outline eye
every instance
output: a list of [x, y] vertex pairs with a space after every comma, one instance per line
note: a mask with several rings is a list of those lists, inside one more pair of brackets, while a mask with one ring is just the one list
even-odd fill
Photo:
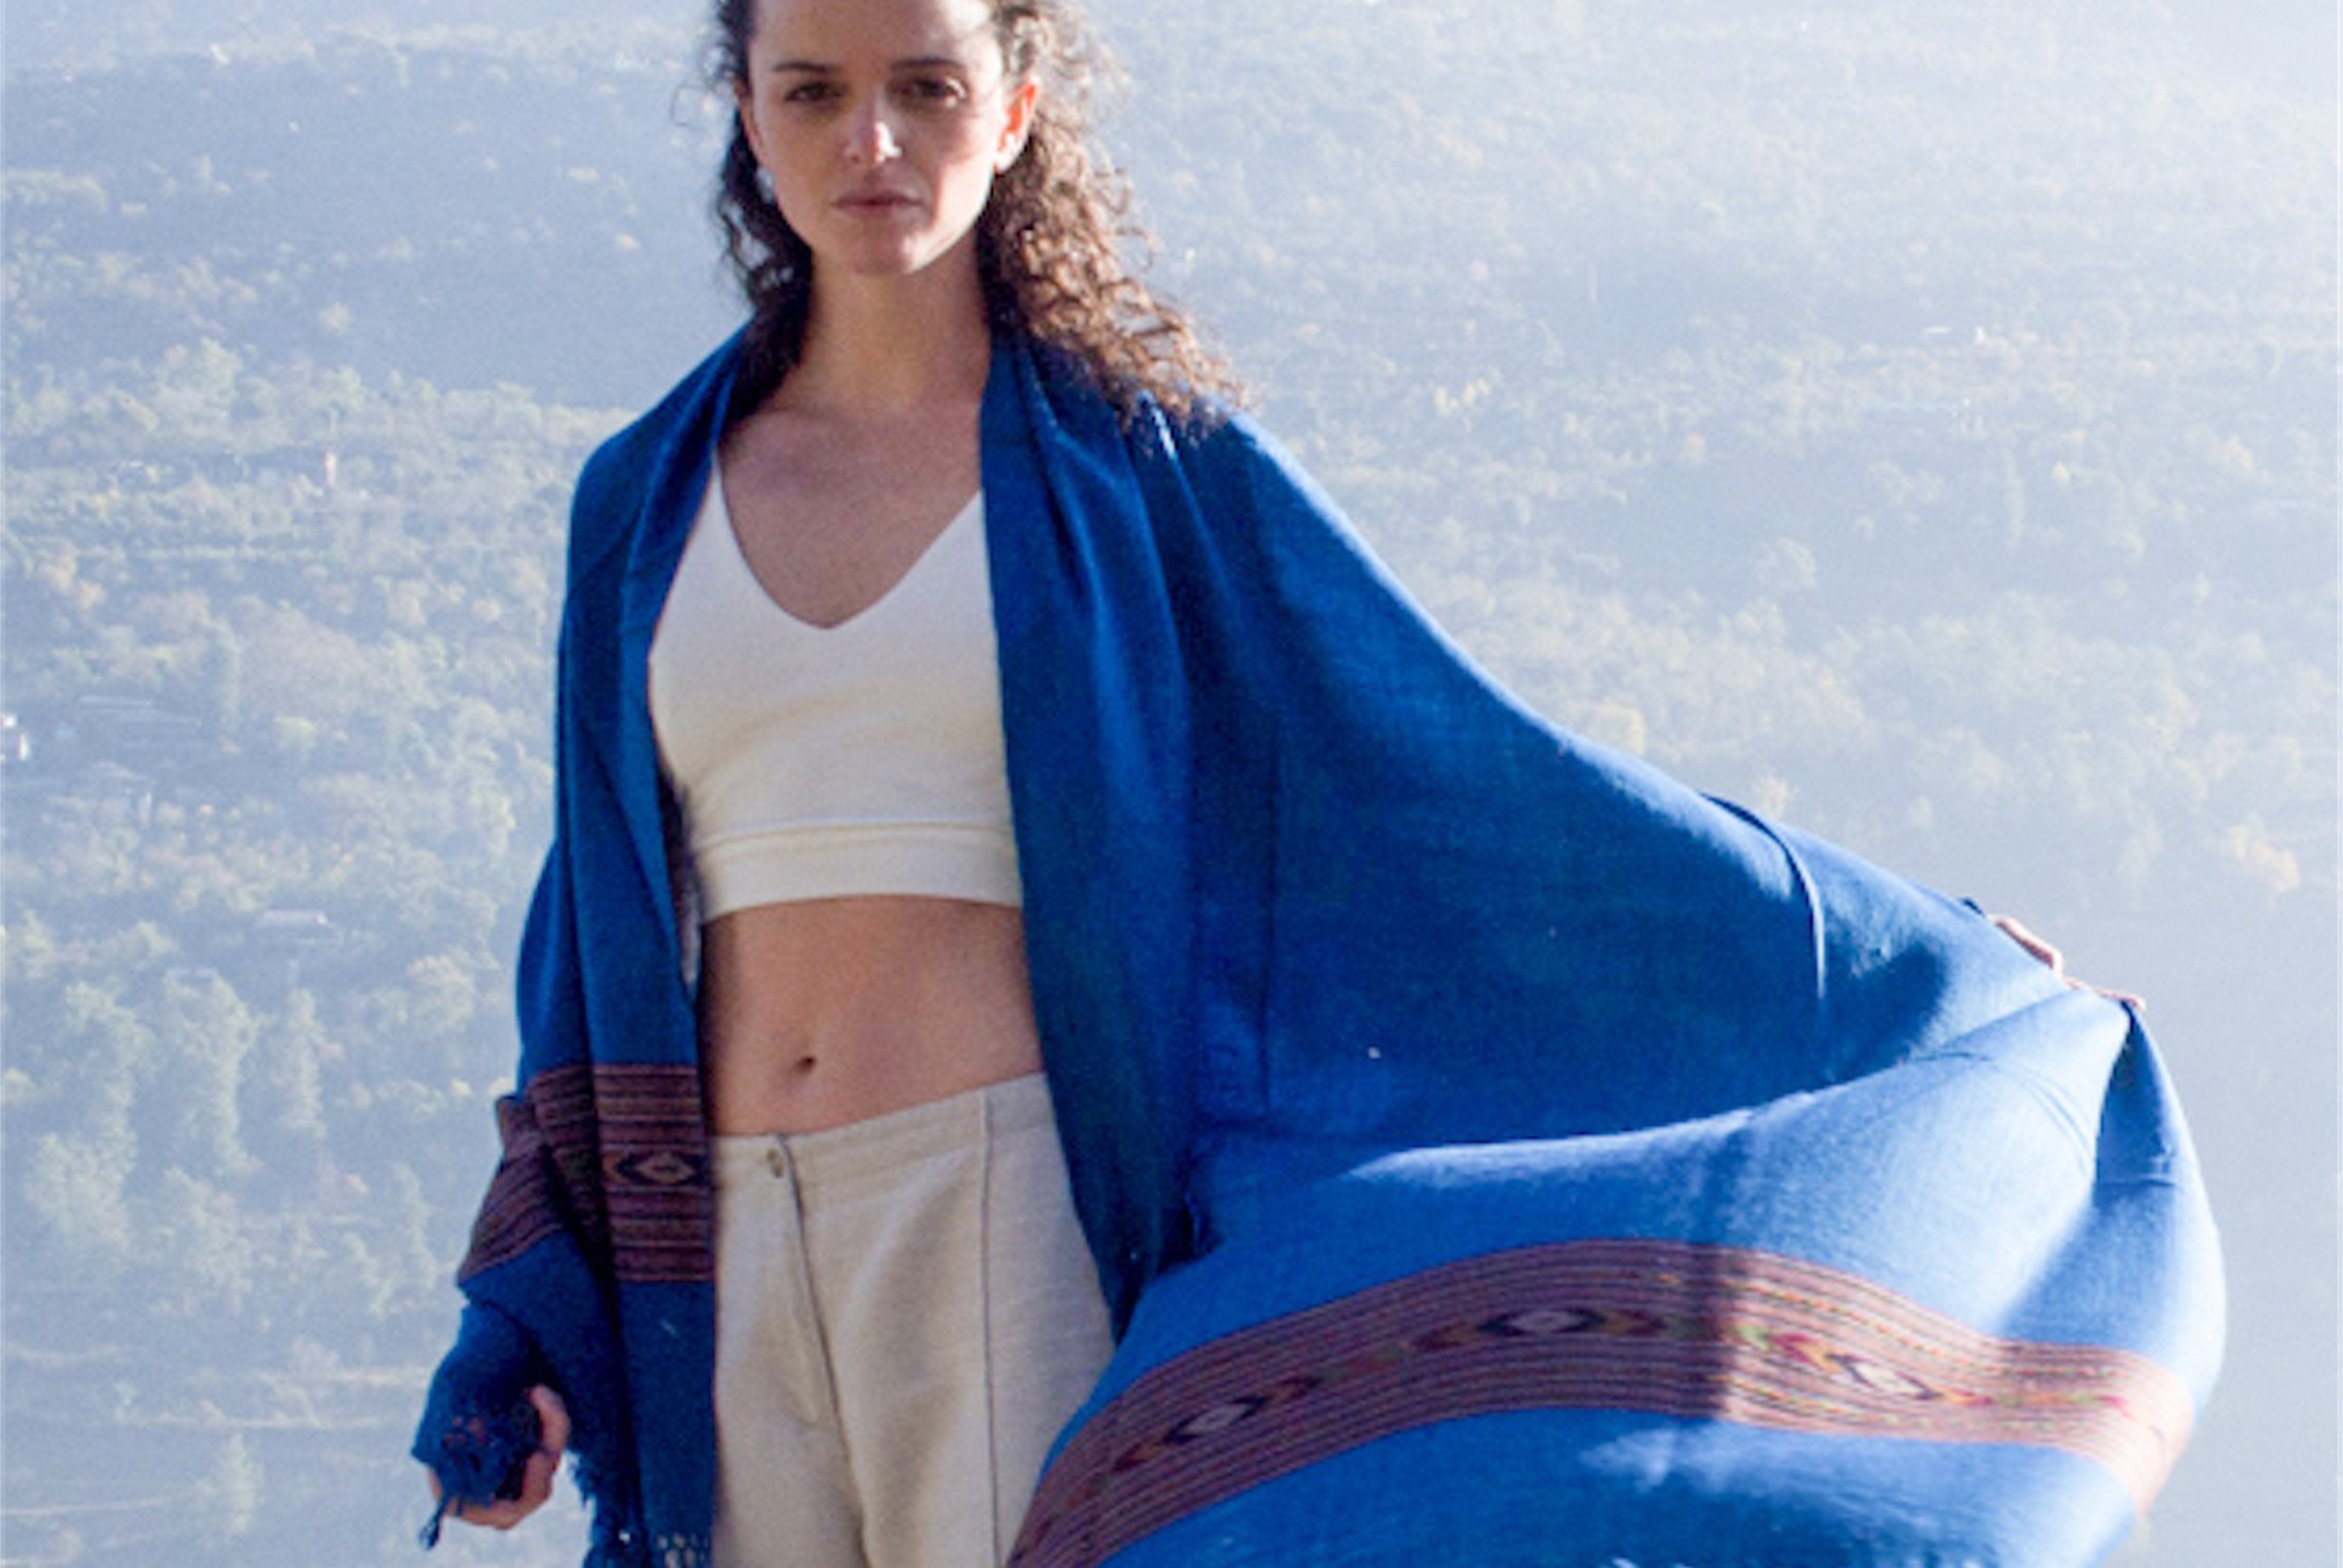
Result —
[[901, 79], [896, 90], [907, 100], [924, 106], [946, 106], [959, 103], [966, 96], [966, 89], [956, 78], [943, 75], [920, 75]]
[[832, 100], [838, 94], [836, 84], [818, 78], [802, 79], [784, 87], [779, 95], [779, 101], [788, 105], [818, 105]]

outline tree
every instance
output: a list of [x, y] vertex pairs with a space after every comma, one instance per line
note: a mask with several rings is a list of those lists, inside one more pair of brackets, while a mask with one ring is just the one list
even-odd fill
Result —
[[133, 1231], [126, 1189], [137, 1150], [126, 1122], [116, 1122], [76, 1134], [43, 1133], [35, 1143], [25, 1181], [25, 1199], [33, 1215], [41, 1223], [65, 1274], [105, 1286], [118, 1276], [132, 1253]]
[[151, 1208], [151, 1238], [155, 1256], [164, 1266], [163, 1277], [156, 1281], [152, 1300], [186, 1317], [206, 1312], [226, 1322], [242, 1311], [252, 1287], [256, 1251], [231, 1195], [177, 1169], [166, 1172]]
[[191, 1171], [217, 1180], [241, 1176], [251, 1161], [243, 1143], [239, 1093], [246, 1064], [258, 1033], [256, 1022], [232, 987], [215, 970], [176, 971], [166, 977], [162, 990], [159, 1035], [170, 1104], [167, 1108], [174, 1155]]
[[251, 1452], [243, 1432], [231, 1432], [221, 1445], [214, 1468], [203, 1489], [208, 1533], [222, 1540], [234, 1540], [248, 1535], [254, 1528], [262, 1497], [264, 1471]]
[[287, 995], [284, 1007], [258, 1034], [251, 1057], [246, 1090], [253, 1130], [285, 1153], [314, 1158], [320, 1152], [326, 1133], [320, 1081], [320, 1060], [328, 1043], [312, 991], [300, 988]]

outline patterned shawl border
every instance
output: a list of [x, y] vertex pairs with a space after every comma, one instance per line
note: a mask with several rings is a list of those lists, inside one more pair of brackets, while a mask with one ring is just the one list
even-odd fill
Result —
[[1943, 1442], [2031, 1444], [2071, 1452], [2107, 1468], [2145, 1509], [2188, 1434], [2193, 1403], [2177, 1377], [2152, 1361], [2123, 1350], [2007, 1341], [1978, 1332], [1854, 1275], [1759, 1251], [1624, 1239], [1556, 1243], [1463, 1260], [1221, 1338], [1147, 1372], [1081, 1429], [1045, 1475], [1012, 1561], [1017, 1568], [1082, 1568], [1234, 1493], [1398, 1432], [1483, 1413], [1564, 1408], [1626, 1410], [1792, 1432]]
[[591, 1264], [621, 1282], [702, 1283], [712, 1282], [712, 1208], [697, 1070], [689, 1065], [570, 1065], [540, 1071], [519, 1094], [498, 1101], [503, 1153], [477, 1220], [459, 1281], [509, 1260], [557, 1233], [573, 1235]]

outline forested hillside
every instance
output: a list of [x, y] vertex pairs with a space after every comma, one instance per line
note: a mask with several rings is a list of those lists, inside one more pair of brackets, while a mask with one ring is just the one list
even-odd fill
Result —
[[[1112, 131], [1162, 242], [1156, 275], [1219, 327], [1278, 431], [1473, 652], [1556, 719], [2048, 930], [2091, 975], [2142, 991], [2197, 1123], [2232, 1253], [2232, 1370], [2171, 1490], [2124, 1560], [2161, 1568], [2328, 1568], [2334, 1559], [2335, 335], [2333, 91], [2257, 47], [2207, 51], [2196, 10], [2105, 2], [1415, 0], [1094, 2], [1134, 84]], [[6, 114], [5, 1040], [5, 1563], [403, 1564], [423, 1510], [405, 1431], [455, 1310], [448, 1278], [493, 1151], [489, 1101], [510, 1068], [509, 954], [546, 826], [549, 648], [568, 483], [590, 445], [709, 348], [730, 321], [700, 204], [720, 124], [692, 79], [689, 7], [509, 5], [493, 33], [433, 0], [377, 15], [279, 0], [10, 8]], [[568, 1511], [518, 1540], [443, 1547], [447, 1561], [542, 1564], [575, 1557]]]

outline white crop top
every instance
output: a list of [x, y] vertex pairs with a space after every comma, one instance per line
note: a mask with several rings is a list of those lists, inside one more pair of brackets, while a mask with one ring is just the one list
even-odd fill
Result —
[[945, 528], [901, 579], [875, 603], [834, 628], [817, 628], [787, 613], [769, 597], [744, 558], [713, 472], [655, 633], [649, 661], [649, 703], [661, 759], [680, 801], [704, 920], [755, 905], [855, 895], [910, 894], [1018, 906], [1021, 899], [1010, 815], [981, 493]]

